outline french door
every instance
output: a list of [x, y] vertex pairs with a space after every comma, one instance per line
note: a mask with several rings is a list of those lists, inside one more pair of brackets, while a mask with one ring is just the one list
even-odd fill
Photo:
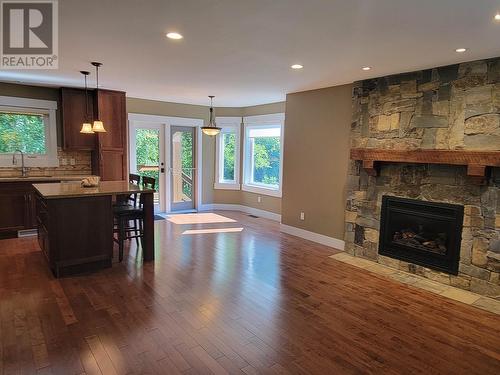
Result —
[[170, 184], [170, 211], [176, 211], [193, 210], [195, 207], [196, 179], [195, 147], [196, 139], [195, 127], [183, 126], [170, 126]]
[[138, 174], [142, 177], [146, 176], [155, 178], [156, 184], [156, 192], [154, 195], [154, 206], [155, 212], [165, 212], [165, 189], [164, 185], [165, 179], [165, 129], [164, 125], [151, 123], [135, 123], [130, 125], [130, 172]]

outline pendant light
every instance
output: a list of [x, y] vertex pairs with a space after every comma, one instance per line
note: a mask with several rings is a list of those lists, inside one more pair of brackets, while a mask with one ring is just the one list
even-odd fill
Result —
[[[93, 132], [106, 132], [103, 122], [98, 118], [94, 120], [92, 128]], [[102, 65], [102, 63], [96, 62], [91, 62], [91, 63], [96, 69], [96, 93], [99, 88], [99, 69]]]
[[90, 122], [88, 108], [88, 96], [87, 81], [87, 77], [90, 73], [87, 71], [80, 71], [81, 74], [84, 75], [85, 85], [85, 116], [80, 133], [89, 134], [94, 134], [94, 132], [92, 129], [92, 125]]
[[221, 129], [221, 128], [217, 127], [216, 124], [214, 115], [213, 110], [213, 100], [214, 96], [210, 94], [209, 99], [210, 97], [210, 113], [209, 122], [208, 126], [205, 126], [201, 128], [202, 132], [207, 135], [210, 136], [214, 136], [220, 133]]

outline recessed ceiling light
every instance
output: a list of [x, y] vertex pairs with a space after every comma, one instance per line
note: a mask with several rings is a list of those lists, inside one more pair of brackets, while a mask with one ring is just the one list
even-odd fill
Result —
[[463, 53], [467, 51], [467, 49], [465, 48], [457, 48], [455, 51], [458, 53]]
[[170, 38], [168, 39], [173, 39], [178, 40], [183, 38], [184, 37], [180, 34], [176, 32], [170, 32], [166, 34], [166, 37]]
[[496, 21], [500, 21], [500, 13], [497, 13], [494, 18]]
[[371, 67], [370, 66], [366, 66], [361, 68], [363, 69], [361, 70], [367, 71], [371, 70]]
[[303, 65], [299, 64], [295, 64], [291, 65], [292, 70], [293, 69], [297, 69], [295, 70], [299, 69], [302, 69], [303, 67]]

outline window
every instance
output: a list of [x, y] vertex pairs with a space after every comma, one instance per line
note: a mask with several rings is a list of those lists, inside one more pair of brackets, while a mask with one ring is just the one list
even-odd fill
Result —
[[271, 114], [273, 115], [252, 116], [244, 118], [244, 177], [243, 190], [258, 193], [275, 196], [281, 196], [282, 158], [283, 144], [282, 140], [284, 123], [284, 114]]
[[25, 165], [28, 167], [45, 167], [58, 166], [56, 136], [56, 114], [57, 102], [50, 101], [0, 96], [0, 166], [5, 167], [13, 167], [13, 153], [19, 150], [25, 153]]
[[214, 189], [225, 189], [240, 190], [239, 178], [240, 172], [240, 137], [241, 117], [216, 117], [217, 126], [222, 128], [221, 133], [217, 136], [216, 143], [216, 176]]

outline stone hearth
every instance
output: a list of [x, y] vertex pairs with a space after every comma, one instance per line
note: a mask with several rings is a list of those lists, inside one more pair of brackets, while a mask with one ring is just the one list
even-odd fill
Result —
[[[360, 161], [351, 161], [346, 216], [346, 251], [353, 255], [369, 259], [399, 269], [411, 272], [448, 285], [452, 285], [484, 295], [500, 299], [500, 168], [491, 168], [490, 177], [486, 183], [479, 185], [467, 177], [467, 166], [424, 164], [382, 163], [378, 176], [369, 176], [363, 168]], [[400, 150], [449, 150], [500, 151], [500, 59], [491, 59], [363, 81], [356, 84], [353, 95], [353, 119], [351, 133], [351, 147]], [[458, 275], [451, 275], [414, 264], [382, 256], [378, 254], [381, 204], [384, 195], [464, 205], [464, 216]]]

